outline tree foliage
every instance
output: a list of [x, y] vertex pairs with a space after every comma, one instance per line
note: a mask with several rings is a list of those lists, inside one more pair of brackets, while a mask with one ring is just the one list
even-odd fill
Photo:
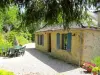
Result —
[[19, 27], [21, 24], [21, 22], [18, 18], [17, 20], [18, 11], [19, 11], [17, 6], [13, 5], [10, 5], [9, 8], [6, 8], [4, 13], [2, 13], [3, 17], [1, 18], [2, 20], [1, 24], [2, 22], [1, 26], [3, 27], [3, 30], [8, 31], [12, 30], [10, 29], [15, 29]]
[[97, 7], [97, 5], [100, 1], [98, 0], [29, 0], [29, 2], [27, 3], [25, 15], [23, 18], [24, 23], [27, 25], [29, 25], [33, 23], [33, 27], [34, 25], [34, 23], [39, 21], [40, 22], [42, 21], [43, 22], [47, 25], [51, 24], [55, 24], [58, 23], [63, 22], [63, 24], [64, 28], [69, 27], [70, 27], [70, 23], [74, 22], [81, 23], [81, 19], [85, 19], [89, 16], [87, 15], [88, 7], [89, 9], [92, 5], [93, 6]]
[[92, 7], [90, 6], [95, 6], [95, 7], [99, 8], [100, 6], [97, 7], [97, 6], [100, 2], [100, 0], [1, 0], [0, 4], [0, 8], [4, 8], [7, 7], [12, 4], [18, 5], [20, 11], [23, 7], [25, 7], [25, 11], [24, 15], [20, 14], [23, 19], [21, 19], [25, 25], [25, 26], [32, 25], [34, 27], [40, 26], [36, 24], [38, 23], [42, 23], [41, 22], [47, 25], [52, 24], [60, 23], [64, 22], [63, 23], [64, 28], [69, 27], [70, 27], [70, 23], [74, 22], [72, 21], [79, 23], [81, 23], [81, 19], [83, 19], [87, 18], [88, 15], [87, 14], [88, 9], [86, 9]]
[[17, 20], [18, 8], [15, 6], [9, 6], [9, 9], [6, 9], [4, 21], [5, 24], [14, 24], [12, 25], [16, 24]]

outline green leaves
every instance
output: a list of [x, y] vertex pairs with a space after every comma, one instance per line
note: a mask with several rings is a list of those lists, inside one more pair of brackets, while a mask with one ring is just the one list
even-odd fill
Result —
[[14, 73], [6, 70], [1, 69], [0, 71], [0, 75], [16, 75]]
[[[27, 24], [29, 25], [33, 23], [39, 22], [43, 22], [43, 20], [45, 24], [46, 23], [47, 25], [51, 24], [49, 25], [53, 24], [60, 23], [64, 22], [63, 23], [64, 28], [68, 27], [68, 28], [70, 27], [70, 23], [74, 22], [81, 23], [81, 20], [85, 18], [84, 17], [88, 16], [87, 15], [87, 10], [88, 12], [87, 7], [88, 6], [92, 7], [90, 6], [95, 5], [96, 7], [96, 4], [100, 1], [90, 0], [37, 0], [35, 1], [31, 1], [31, 4], [30, 2], [28, 7], [26, 7], [26, 12], [24, 17], [23, 18], [24, 23], [27, 25]], [[34, 28], [34, 23], [33, 26]]]
[[[64, 28], [68, 27], [69, 28], [71, 24], [70, 23], [74, 22], [81, 23], [81, 20], [84, 19], [85, 16], [88, 16], [84, 13], [87, 13], [88, 9], [87, 11], [87, 7], [95, 6], [95, 7], [99, 8], [100, 6], [97, 6], [97, 5], [100, 1], [100, 0], [1, 0], [0, 4], [0, 8], [5, 9], [5, 7], [9, 7], [9, 5], [14, 4], [14, 3], [19, 6], [19, 10], [25, 6], [25, 11], [27, 11], [23, 14], [20, 14], [21, 19], [19, 19], [24, 21], [21, 23], [25, 24], [26, 27], [30, 26], [28, 25], [32, 26], [31, 25], [35, 28], [37, 23], [40, 24], [36, 26], [40, 26], [41, 22], [48, 25], [60, 23], [64, 22], [63, 23]], [[15, 17], [17, 16], [14, 16], [15, 10], [14, 13], [8, 12], [8, 16], [10, 14], [12, 14], [12, 17], [11, 15], [7, 18], [10, 18], [7, 22], [10, 20], [10, 23], [14, 22], [14, 24], [16, 20]]]
[[46, 9], [45, 16], [45, 21], [49, 24], [51, 24], [57, 22], [57, 18], [60, 12], [60, 9], [59, 5], [56, 0], [48, 0], [48, 2], [46, 3], [46, 7], [45, 11]]
[[97, 64], [95, 65], [100, 67], [100, 56], [96, 57], [91, 61], [95, 64]]

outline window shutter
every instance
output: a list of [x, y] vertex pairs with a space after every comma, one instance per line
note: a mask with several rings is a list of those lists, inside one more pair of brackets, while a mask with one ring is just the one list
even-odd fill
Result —
[[41, 35], [39, 35], [39, 46], [41, 43]]
[[62, 34], [62, 49], [64, 49], [64, 34]]
[[42, 45], [44, 45], [44, 35], [42, 35]]
[[42, 45], [42, 35], [40, 35], [40, 45]]
[[57, 36], [56, 41], [57, 49], [60, 49], [60, 33], [57, 33], [56, 38]]
[[39, 34], [37, 40], [39, 46]]
[[71, 43], [72, 37], [72, 33], [68, 33], [67, 36], [67, 50], [70, 51], [71, 51]]

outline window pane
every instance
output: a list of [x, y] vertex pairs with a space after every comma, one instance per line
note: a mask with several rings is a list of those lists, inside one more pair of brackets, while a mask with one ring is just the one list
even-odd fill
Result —
[[66, 51], [67, 47], [67, 34], [64, 34], [64, 48]]
[[62, 49], [66, 50], [67, 46], [67, 34], [62, 34]]
[[56, 43], [57, 43], [56, 46], [57, 44], [57, 49], [60, 49], [60, 33], [57, 33], [56, 38], [57, 36], [56, 40], [57, 38]]
[[68, 33], [67, 36], [67, 50], [70, 51], [71, 51], [71, 43], [72, 37], [72, 33]]

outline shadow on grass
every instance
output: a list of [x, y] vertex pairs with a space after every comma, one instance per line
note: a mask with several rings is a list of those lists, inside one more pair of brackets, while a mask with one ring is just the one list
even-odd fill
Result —
[[54, 69], [55, 70], [60, 73], [60, 72], [64, 72], [76, 69], [77, 67], [78, 66], [74, 66], [70, 64], [65, 63], [67, 62], [61, 61], [60, 60], [53, 57], [43, 52], [39, 51], [34, 48], [27, 48], [26, 51], [31, 54], [31, 55], [35, 57], [39, 60], [46, 64], [50, 67]]

